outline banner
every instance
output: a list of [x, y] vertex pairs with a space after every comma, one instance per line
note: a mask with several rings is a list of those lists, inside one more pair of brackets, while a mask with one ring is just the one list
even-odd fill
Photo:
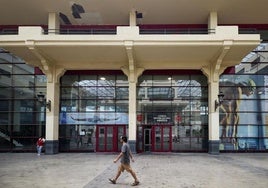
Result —
[[82, 113], [76, 112], [63, 112], [61, 113], [60, 114], [60, 124], [85, 124], [89, 125], [104, 124], [128, 124], [128, 114], [126, 113], [116, 113], [106, 112], [108, 113], [102, 112], [101, 113], [87, 112]]

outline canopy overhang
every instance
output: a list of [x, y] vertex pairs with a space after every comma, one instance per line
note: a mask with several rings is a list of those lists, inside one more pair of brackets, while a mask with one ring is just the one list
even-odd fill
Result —
[[21, 27], [18, 35], [4, 35], [0, 36], [0, 46], [25, 60], [28, 64], [39, 67], [46, 66], [53, 66], [60, 67], [66, 70], [117, 70], [123, 67], [129, 66], [130, 62], [134, 63], [135, 67], [141, 67], [145, 69], [200, 69], [220, 60], [222, 66], [226, 67], [235, 65], [240, 63], [245, 56], [259, 45], [261, 37], [257, 34], [238, 34], [238, 27], [234, 26], [221, 26], [216, 28], [215, 34], [209, 34], [191, 35], [185, 34], [177, 35], [140, 35], [138, 31], [139, 27], [118, 27], [116, 35], [44, 35], [41, 27]]

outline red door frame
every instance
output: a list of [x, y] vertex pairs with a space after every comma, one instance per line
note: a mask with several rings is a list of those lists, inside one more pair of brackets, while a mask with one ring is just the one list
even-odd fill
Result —
[[[123, 126], [123, 131], [125, 135], [126, 133], [126, 126], [124, 125], [97, 125], [96, 128], [96, 136], [95, 134], [96, 140], [96, 152], [117, 152], [119, 151], [118, 142], [118, 137], [119, 137], [118, 133], [118, 129], [119, 127], [122, 128]], [[112, 149], [108, 149], [107, 146], [107, 129], [109, 128], [112, 127], [112, 135], [113, 133], [112, 142]], [[101, 128], [104, 128], [104, 149], [100, 149], [99, 146], [99, 132]]]
[[[172, 135], [171, 126], [169, 125], [153, 125], [152, 128], [152, 152], [170, 152], [172, 148]], [[155, 147], [156, 147], [155, 142], [155, 138], [156, 136], [155, 131], [156, 133], [156, 128], [160, 127], [158, 128], [160, 128], [161, 140], [160, 138], [161, 144], [161, 149], [157, 150]], [[164, 128], [169, 128], [169, 139], [168, 141], [169, 145], [167, 150], [164, 150], [163, 146], [164, 142], [164, 138], [163, 140], [164, 134]]]

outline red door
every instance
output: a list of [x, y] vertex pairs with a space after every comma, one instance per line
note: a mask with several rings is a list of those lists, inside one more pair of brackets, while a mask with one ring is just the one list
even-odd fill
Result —
[[99, 152], [116, 152], [120, 151], [120, 144], [121, 146], [120, 139], [119, 141], [120, 136], [125, 135], [126, 131], [126, 130], [125, 126], [119, 126], [103, 125], [99, 125], [97, 126], [96, 135], [96, 151]]
[[154, 125], [156, 126], [152, 126], [152, 151], [155, 152], [170, 152], [171, 150], [172, 141], [171, 126], [165, 125]]

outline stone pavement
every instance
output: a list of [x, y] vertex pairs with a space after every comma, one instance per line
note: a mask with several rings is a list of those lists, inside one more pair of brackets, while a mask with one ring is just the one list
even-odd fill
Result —
[[[167, 154], [138, 154], [134, 155], [136, 160], [132, 165], [141, 183], [138, 187], [145, 188], [228, 188], [232, 187], [237, 188], [268, 188], [268, 153], [222, 153], [219, 155], [212, 155], [204, 153], [169, 153]], [[117, 155], [113, 154], [77, 153], [62, 153], [54, 155], [42, 155], [38, 157], [35, 153], [0, 153], [0, 187], [3, 188], [95, 188], [120, 188], [131, 187], [133, 180], [130, 174], [124, 172], [120, 177], [116, 185], [109, 183], [108, 178], [112, 178], [116, 173], [118, 163], [114, 165], [113, 160]]]

